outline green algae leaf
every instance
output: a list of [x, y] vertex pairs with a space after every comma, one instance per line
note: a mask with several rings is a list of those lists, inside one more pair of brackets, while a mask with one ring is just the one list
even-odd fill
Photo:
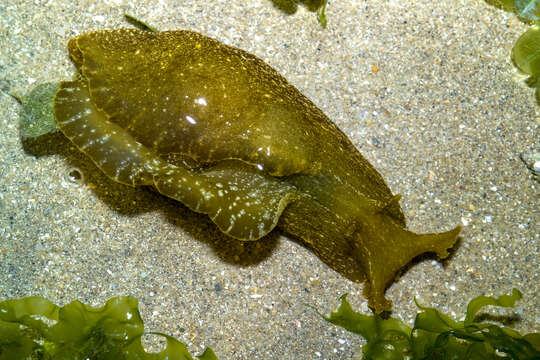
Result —
[[378, 315], [373, 316], [360, 314], [353, 311], [346, 298], [346, 294], [341, 297], [341, 304], [336, 312], [332, 312], [329, 317], [321, 316], [329, 322], [344, 328], [352, 333], [359, 334], [367, 340], [367, 344], [363, 346], [362, 350], [364, 355], [364, 359], [404, 359], [404, 354], [408, 353], [410, 348], [410, 340], [412, 329], [400, 320], [391, 318], [385, 319]]
[[[167, 346], [162, 352], [151, 354], [144, 351], [140, 339], [144, 332], [144, 326], [138, 310], [138, 302], [134, 297], [120, 296], [109, 299], [103, 307], [91, 307], [76, 300], [63, 307], [59, 307], [48, 300], [40, 297], [30, 297], [0, 302], [0, 360], [35, 359], [63, 359], [67, 360], [92, 359], [134, 359], [160, 360], [166, 359], [193, 360], [185, 345], [170, 336], [158, 333], [151, 333], [166, 337]], [[197, 358], [204, 360], [213, 360], [217, 359], [210, 348]]]
[[540, 2], [537, 0], [515, 0], [515, 11], [520, 18], [525, 19], [531, 22], [536, 22], [540, 20]]
[[[185, 345], [174, 338], [168, 335], [156, 332], [149, 332], [145, 334], [151, 334], [164, 337], [167, 345], [165, 349], [159, 353], [155, 354], [146, 354], [142, 346], [140, 341], [134, 341], [125, 348], [123, 349], [126, 360], [146, 359], [150, 359], [154, 360], [161, 359], [165, 360], [170, 359], [192, 360], [193, 359]], [[217, 360], [217, 358], [213, 351], [209, 348], [207, 348], [202, 355], [197, 356], [198, 359], [203, 360]], [[141, 358], [141, 354], [145, 354], [144, 357]]]
[[518, 38], [512, 50], [512, 58], [516, 66], [522, 72], [531, 76], [538, 77], [540, 74], [540, 25], [537, 24], [533, 26]]
[[293, 14], [297, 11], [298, 3], [302, 3], [308, 10], [313, 12], [317, 12], [318, 19], [322, 27], [326, 27], [327, 23], [326, 18], [325, 11], [327, 3], [327, 0], [271, 0], [277, 8], [283, 11], [288, 14]]
[[353, 311], [345, 296], [341, 298], [342, 302], [338, 310], [327, 317], [321, 315], [324, 319], [349, 331], [360, 335], [366, 339], [367, 344], [363, 346], [363, 359], [384, 360], [388, 359], [397, 360], [409, 359], [420, 360], [462, 360], [489, 360], [494, 359], [533, 360], [540, 360], [540, 333], [533, 333], [523, 336], [514, 330], [488, 323], [474, 322], [475, 317], [479, 310], [488, 305], [503, 307], [511, 307], [523, 296], [517, 289], [513, 289], [512, 294], [498, 297], [479, 296], [469, 303], [466, 316], [464, 321], [456, 321], [432, 308], [422, 307], [418, 305], [421, 311], [417, 316], [412, 329], [400, 320], [391, 318], [384, 319], [379, 315], [363, 315]]
[[136, 17], [126, 13], [125, 15], [124, 13], [124, 19], [129, 23], [135, 27], [141, 30], [152, 32], [156, 33], [160, 30], [144, 21], [137, 18]]
[[57, 130], [56, 122], [54, 118], [53, 105], [54, 98], [59, 87], [59, 83], [45, 83], [37, 86], [27, 95], [20, 97], [14, 96], [22, 105], [19, 120], [19, 126], [21, 137], [37, 137]]
[[536, 22], [540, 20], [540, 0], [485, 0], [489, 4], [495, 6], [504, 10], [513, 12], [523, 21], [530, 23]]
[[522, 72], [530, 76], [527, 82], [529, 86], [536, 88], [536, 99], [540, 104], [540, 83], [539, 79], [540, 75], [540, 24], [536, 24], [530, 28], [518, 38], [512, 50], [512, 59], [517, 68]]
[[471, 325], [478, 311], [484, 307], [489, 305], [503, 307], [513, 307], [518, 300], [522, 298], [522, 293], [518, 290], [514, 288], [511, 295], [503, 295], [497, 298], [493, 297], [485, 296], [481, 296], [477, 297], [470, 301], [467, 307], [466, 316], [464, 323], [466, 325]]
[[[527, 341], [517, 332], [508, 328], [503, 328], [487, 323], [475, 323], [474, 319], [479, 310], [488, 305], [503, 307], [512, 307], [523, 296], [517, 289], [513, 289], [512, 295], [503, 295], [497, 298], [485, 296], [476, 297], [468, 305], [465, 320], [457, 322], [432, 308], [418, 307], [423, 311], [417, 315], [415, 322], [413, 333], [416, 338], [412, 341], [414, 353], [420, 358], [449, 359], [453, 358], [464, 359], [497, 359], [501, 358], [512, 359], [534, 359], [535, 350], [532, 344]], [[536, 352], [536, 356], [540, 356], [540, 352]], [[501, 352], [508, 356], [500, 356]]]
[[533, 24], [534, 25], [518, 38], [512, 50], [512, 59], [517, 68], [522, 72], [531, 76], [527, 80], [528, 85], [536, 89], [536, 100], [540, 105], [540, 82], [538, 78], [540, 74], [540, 0], [484, 0], [489, 4], [495, 6], [504, 10], [513, 12], [525, 23]]

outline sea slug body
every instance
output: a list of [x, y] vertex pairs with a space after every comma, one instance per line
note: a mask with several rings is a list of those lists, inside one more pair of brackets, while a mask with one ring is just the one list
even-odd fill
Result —
[[323, 260], [345, 276], [366, 283], [364, 292], [372, 308], [378, 312], [391, 309], [391, 302], [384, 298], [384, 291], [398, 270], [422, 253], [433, 252], [443, 259], [455, 242], [460, 228], [443, 233], [419, 235], [405, 229], [405, 218], [399, 205], [399, 196], [393, 195], [381, 176], [327, 116], [272, 68], [260, 59], [244, 51], [191, 31], [150, 32], [137, 30], [119, 29], [84, 34], [70, 40], [68, 46], [70, 55], [78, 70], [76, 80], [62, 82], [54, 100], [54, 114], [59, 129], [111, 179], [132, 186], [153, 186], [162, 194], [177, 200], [194, 211], [207, 214], [224, 233], [241, 240], [258, 240], [276, 227], [305, 241]]

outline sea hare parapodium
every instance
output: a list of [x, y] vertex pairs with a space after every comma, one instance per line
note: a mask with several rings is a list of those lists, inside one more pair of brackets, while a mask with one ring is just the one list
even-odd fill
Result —
[[306, 242], [325, 262], [350, 279], [365, 282], [364, 293], [375, 312], [391, 309], [391, 302], [384, 298], [384, 291], [398, 270], [422, 253], [433, 252], [443, 259], [455, 242], [460, 228], [443, 233], [418, 235], [405, 229], [405, 219], [399, 204], [399, 195], [394, 196], [379, 173], [367, 162], [344, 134], [307, 98], [262, 60], [244, 51], [191, 31], [150, 32], [137, 30], [119, 29], [84, 34], [69, 40], [69, 53], [79, 72], [75, 80], [61, 83], [54, 100], [54, 111], [57, 124], [61, 131], [111, 179], [131, 186], [152, 185], [162, 194], [177, 200], [193, 210], [208, 215], [224, 233], [241, 240], [256, 240], [266, 235], [276, 226]]

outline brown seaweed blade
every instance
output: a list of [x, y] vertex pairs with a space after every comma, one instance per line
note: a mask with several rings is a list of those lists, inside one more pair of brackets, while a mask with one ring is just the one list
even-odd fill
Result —
[[336, 270], [354, 280], [366, 281], [365, 294], [375, 311], [389, 310], [391, 302], [384, 298], [384, 291], [398, 271], [416, 256], [425, 252], [433, 252], [443, 258], [456, 240], [460, 227], [442, 234], [416, 234], [406, 230], [404, 216], [399, 204], [399, 196], [394, 196], [379, 173], [362, 156], [346, 136], [311, 102], [272, 68], [251, 54], [190, 31], [174, 31], [158, 33], [122, 29], [84, 34], [69, 41], [70, 54], [80, 73], [77, 81], [62, 83], [55, 102], [55, 111], [59, 128], [112, 179], [131, 185], [153, 185], [162, 194], [178, 200], [193, 210], [209, 215], [221, 230], [234, 237], [245, 240], [256, 240], [277, 226], [307, 242], [319, 256]]

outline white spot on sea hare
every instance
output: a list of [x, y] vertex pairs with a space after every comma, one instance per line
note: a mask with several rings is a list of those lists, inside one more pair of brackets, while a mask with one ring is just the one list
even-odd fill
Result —
[[185, 117], [187, 121], [191, 124], [195, 124], [197, 123], [195, 119], [192, 117], [188, 115]]

